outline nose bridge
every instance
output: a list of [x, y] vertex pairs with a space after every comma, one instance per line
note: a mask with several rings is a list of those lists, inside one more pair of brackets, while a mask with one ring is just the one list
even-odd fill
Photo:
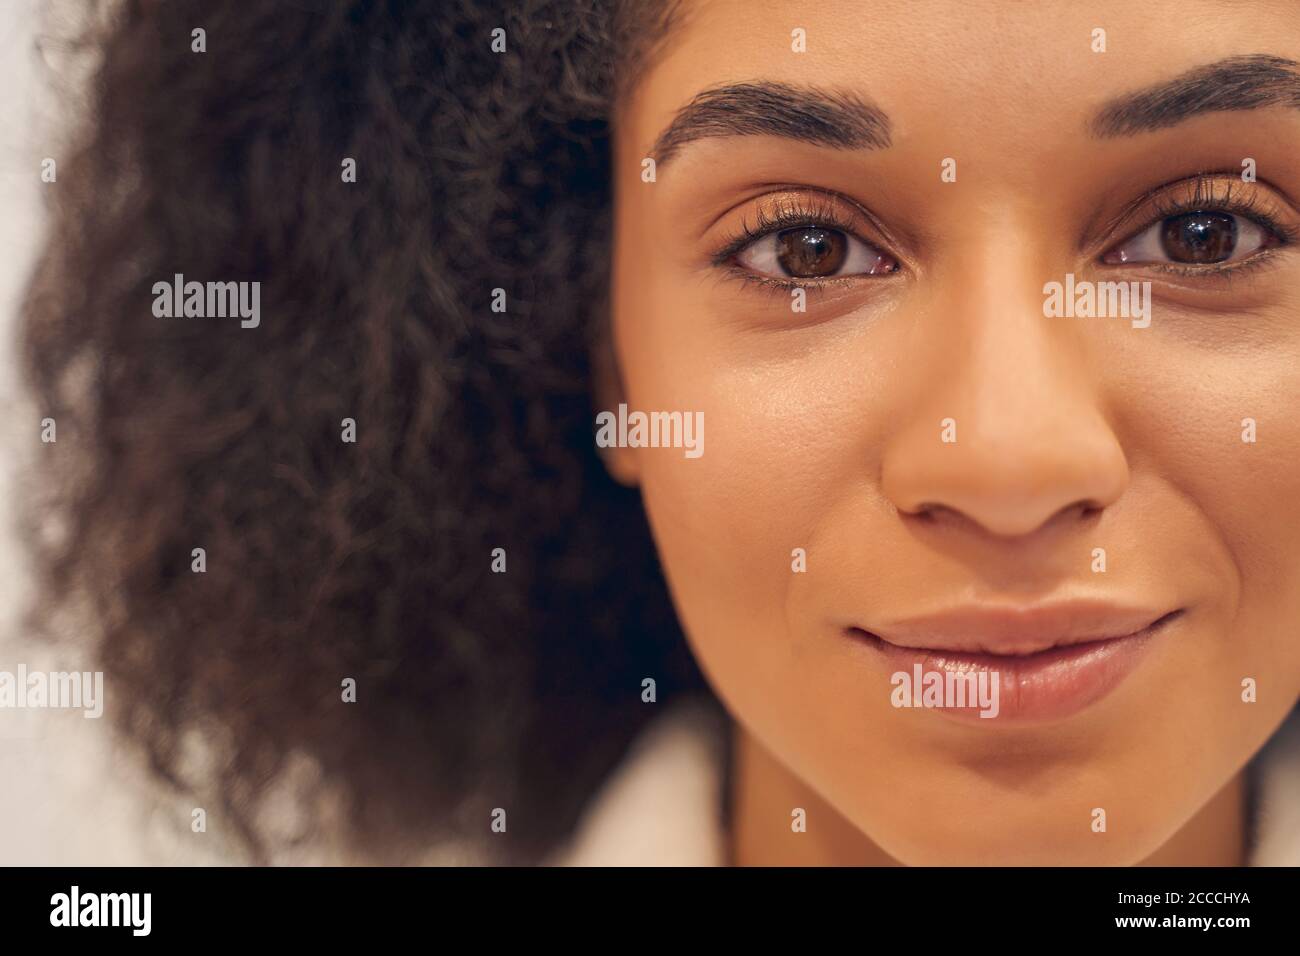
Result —
[[980, 271], [960, 275], [943, 306], [943, 325], [953, 330], [956, 347], [938, 358], [953, 386], [949, 401], [956, 406], [951, 415], [965, 420], [964, 451], [1011, 462], [1036, 447], [1045, 453], [1096, 411], [1084, 367], [1086, 343], [1075, 333], [1080, 331], [1043, 316], [1040, 271], [1028, 256], [1005, 256], [996, 262], [988, 261]]
[[1003, 218], [985, 221], [997, 235], [965, 235], [959, 243], [964, 253], [929, 284], [933, 297], [913, 328], [910, 394], [916, 396], [901, 417], [902, 424], [885, 448], [882, 464], [883, 491], [903, 514], [957, 512], [994, 534], [1015, 536], [1032, 532], [1069, 507], [1085, 511], [1105, 507], [1118, 498], [1128, 481], [1127, 462], [1104, 413], [1100, 385], [1090, 372], [1087, 352], [1089, 329], [1044, 315], [1042, 287], [1050, 267], [1026, 231]]

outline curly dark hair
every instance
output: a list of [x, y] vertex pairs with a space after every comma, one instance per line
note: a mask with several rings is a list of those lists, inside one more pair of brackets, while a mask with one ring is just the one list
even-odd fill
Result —
[[[641, 701], [641, 680], [655, 677], [661, 702], [703, 684], [674, 616], [637, 493], [611, 481], [593, 449], [593, 366], [607, 323], [611, 107], [672, 26], [669, 4], [588, 0], [346, 0], [266, 4], [134, 1], [117, 4], [92, 38], [97, 56], [88, 114], [59, 163], [51, 236], [29, 290], [23, 329], [25, 363], [41, 415], [57, 420], [57, 443], [45, 446], [30, 534], [43, 579], [37, 619], [50, 631], [65, 612], [92, 616], [112, 710], [163, 777], [186, 789], [208, 787], [256, 861], [276, 855], [257, 817], [265, 786], [299, 752], [346, 794], [352, 844], [400, 862], [425, 838], [488, 835], [491, 808], [509, 807], [509, 838], [492, 840], [493, 859], [536, 860], [571, 828], [584, 801], [653, 709]], [[155, 318], [150, 287], [177, 274], [201, 281], [260, 281], [262, 322], [253, 330], [234, 320]], [[197, 781], [183, 772], [183, 736], [195, 728], [221, 753], [215, 774]], [[357, 703], [340, 702], [341, 679], [357, 680]], [[206, 573], [191, 573], [193, 548], [206, 549]], [[206, 53], [191, 51], [191, 30], [206, 30]], [[342, 419], [356, 420], [356, 443], [341, 441]], [[496, 547], [506, 550], [507, 573], [489, 569]], [[490, 49], [495, 27], [505, 29], [506, 53]], [[505, 289], [507, 312], [492, 311], [494, 289]], [[340, 175], [345, 157], [356, 160], [356, 182]]]

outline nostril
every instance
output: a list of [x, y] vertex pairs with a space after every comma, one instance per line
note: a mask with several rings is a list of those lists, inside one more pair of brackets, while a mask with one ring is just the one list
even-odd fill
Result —
[[910, 510], [904, 511], [900, 513], [930, 523], [936, 522], [941, 512], [945, 510], [945, 506], [936, 503], [922, 502]]
[[1087, 520], [1097, 516], [1105, 509], [1105, 505], [1100, 502], [1093, 500], [1078, 503], [1075, 508], [1078, 512], [1078, 517], [1082, 520]]

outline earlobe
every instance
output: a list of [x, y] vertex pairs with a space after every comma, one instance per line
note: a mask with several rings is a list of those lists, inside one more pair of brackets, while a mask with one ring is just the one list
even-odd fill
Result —
[[637, 487], [639, 483], [639, 474], [635, 464], [633, 450], [628, 448], [610, 447], [598, 448], [598, 452], [607, 471], [614, 480], [627, 487]]
[[598, 453], [607, 471], [615, 481], [628, 487], [636, 487], [639, 483], [639, 473], [635, 457], [635, 449], [619, 446], [617, 442], [601, 441], [599, 419], [602, 412], [612, 412], [625, 400], [621, 375], [610, 329], [608, 325], [592, 352], [593, 380], [593, 395], [597, 420], [593, 422], [593, 439], [596, 443]]

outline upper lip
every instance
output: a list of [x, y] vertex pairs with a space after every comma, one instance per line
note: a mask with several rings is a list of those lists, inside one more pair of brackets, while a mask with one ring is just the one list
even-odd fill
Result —
[[1002, 655], [1028, 655], [1056, 647], [1134, 636], [1175, 612], [1100, 601], [1075, 600], [1039, 605], [983, 605], [959, 606], [915, 617], [900, 619], [866, 630], [885, 642], [901, 647], [929, 650]]

